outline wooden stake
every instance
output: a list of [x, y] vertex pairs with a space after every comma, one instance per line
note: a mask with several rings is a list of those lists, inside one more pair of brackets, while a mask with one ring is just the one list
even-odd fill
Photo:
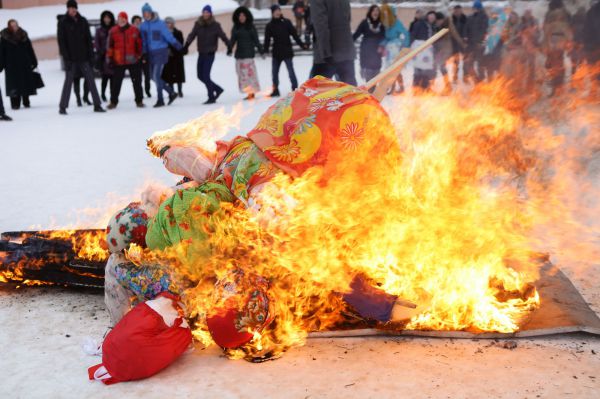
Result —
[[400, 54], [398, 59], [391, 65], [387, 69], [383, 71], [366, 83], [364, 87], [369, 90], [376, 86], [373, 96], [381, 102], [387, 93], [387, 91], [405, 65], [423, 51], [425, 50], [449, 32], [449, 29], [444, 28], [426, 41], [420, 46], [411, 50], [404, 55]]

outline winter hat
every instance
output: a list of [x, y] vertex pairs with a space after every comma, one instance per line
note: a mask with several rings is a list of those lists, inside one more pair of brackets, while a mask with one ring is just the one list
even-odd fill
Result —
[[202, 12], [205, 13], [203, 12], [207, 11], [212, 14], [213, 13], [212, 8], [210, 5], [205, 5], [203, 8]]
[[270, 8], [272, 13], [276, 11], [276, 10], [280, 10], [282, 8], [277, 4], [273, 4]]
[[145, 3], [142, 8], [142, 13], [148, 12], [152, 13], [153, 11], [152, 7], [147, 3]]
[[173, 17], [166, 17], [164, 21], [166, 22], [164, 23], [171, 24], [175, 25], [175, 21]]
[[483, 8], [482, 1], [480, 0], [475, 0], [473, 4], [473, 8], [478, 10], [482, 10]]
[[118, 18], [123, 18], [127, 20], [128, 20], [128, 15], [125, 11], [121, 11], [118, 15]]
[[78, 9], [78, 6], [77, 1], [73, 0], [68, 0], [66, 3], [66, 7], [69, 8], [73, 8]]
[[145, 237], [147, 232], [148, 216], [146, 212], [141, 208], [139, 203], [134, 202], [130, 204], [111, 218], [106, 230], [106, 241], [108, 245], [109, 252], [113, 253], [117, 253], [129, 247], [130, 244], [134, 243], [143, 247], [146, 247]]
[[274, 320], [273, 303], [268, 292], [269, 284], [267, 280], [262, 277], [244, 272], [240, 270], [234, 270], [216, 283], [213, 298], [213, 310], [207, 317], [208, 330], [216, 344], [223, 348], [239, 348], [250, 342], [254, 337], [253, 333], [262, 331]]

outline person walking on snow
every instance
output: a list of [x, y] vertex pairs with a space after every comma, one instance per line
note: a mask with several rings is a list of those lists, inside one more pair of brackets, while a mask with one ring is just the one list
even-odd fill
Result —
[[110, 30], [108, 40], [107, 57], [114, 70], [111, 85], [111, 95], [109, 109], [113, 109], [117, 107], [122, 84], [125, 75], [125, 71], [128, 70], [130, 75], [135, 95], [135, 100], [136, 106], [140, 108], [144, 107], [143, 101], [142, 78], [142, 68], [140, 61], [142, 54], [142, 42], [139, 30], [135, 26], [128, 24], [128, 15], [123, 11], [118, 14], [117, 25]]
[[366, 18], [359, 24], [353, 35], [353, 40], [355, 41], [362, 36], [363, 37], [360, 46], [360, 58], [361, 75], [366, 83], [380, 72], [382, 65], [382, 56], [384, 51], [383, 46], [385, 39], [385, 28], [381, 21], [380, 15], [381, 13], [380, 8], [376, 5], [372, 5], [368, 10]]
[[[144, 83], [144, 88], [147, 98], [151, 97], [151, 76], [149, 66], [149, 64], [146, 59], [142, 57], [139, 62], [142, 70]], [[134, 15], [131, 19], [131, 25], [135, 26], [139, 31], [143, 22], [142, 17], [138, 15]], [[141, 31], [140, 34], [141, 36]]]
[[485, 48], [484, 43], [488, 29], [488, 23], [489, 19], [480, 0], [475, 0], [473, 5], [474, 13], [467, 18], [467, 22], [465, 28], [465, 37], [466, 45], [464, 63], [464, 74], [476, 82], [483, 80], [484, 68], [483, 62]]
[[273, 40], [272, 61], [272, 74], [273, 90], [269, 97], [276, 97], [280, 96], [279, 88], [279, 72], [282, 61], [284, 62], [287, 68], [293, 92], [298, 86], [298, 81], [294, 70], [293, 61], [294, 55], [290, 35], [300, 47], [306, 49], [307, 47], [301, 40], [291, 21], [283, 17], [281, 9], [279, 5], [271, 5], [272, 19], [266, 26], [264, 44], [264, 51], [268, 54], [271, 43], [271, 39]]
[[141, 26], [141, 32], [143, 48], [143, 53], [147, 58], [150, 65], [151, 76], [156, 85], [157, 93], [157, 101], [154, 107], [157, 108], [165, 105], [163, 94], [163, 90], [167, 91], [169, 106], [178, 97], [171, 86], [163, 80], [162, 75], [165, 65], [168, 61], [169, 51], [169, 44], [178, 51], [182, 51], [183, 47], [175, 38], [168, 28], [165, 22], [159, 18], [148, 3], [145, 3], [142, 10], [144, 21]]
[[205, 84], [208, 95], [208, 100], [203, 104], [214, 104], [224, 90], [223, 88], [214, 82], [211, 78], [211, 71], [215, 58], [215, 54], [218, 48], [218, 39], [222, 40], [229, 49], [230, 43], [219, 22], [216, 21], [213, 15], [211, 6], [207, 5], [202, 9], [202, 14], [195, 23], [192, 30], [186, 39], [184, 51], [186, 51], [194, 40], [197, 40], [198, 59], [197, 62], [197, 76], [200, 81]]
[[[381, 8], [381, 20], [385, 30], [385, 42], [384, 40], [385, 55], [384, 59], [385, 63], [385, 67], [392, 65], [404, 47], [405, 48], [410, 47], [410, 34], [404, 25], [396, 16], [396, 11], [386, 2], [384, 2]], [[404, 90], [403, 78], [402, 73], [399, 73], [394, 84], [389, 90], [388, 94], [394, 93], [399, 94], [403, 92]]]
[[108, 45], [108, 38], [110, 30], [115, 26], [115, 19], [114, 14], [110, 11], [106, 10], [101, 13], [100, 20], [100, 25], [95, 32], [94, 43], [96, 54], [95, 69], [100, 72], [101, 78], [101, 99], [105, 102], [107, 101], [106, 92], [107, 87], [111, 84], [113, 73], [111, 66], [108, 62], [108, 58], [106, 57], [106, 53]]
[[310, 0], [311, 18], [315, 39], [313, 47], [313, 65], [310, 75], [311, 79], [318, 74], [331, 79], [335, 74], [337, 79], [348, 84], [356, 85], [354, 61], [356, 53], [351, 30], [351, 9], [349, 0]]
[[[184, 56], [187, 52], [185, 47], [183, 51], [178, 51], [170, 46], [169, 49], [169, 58], [162, 75], [164, 81], [172, 86], [177, 85], [177, 91], [178, 97], [183, 97], [182, 85], [185, 81], [185, 75]], [[168, 16], [165, 21], [169, 29], [178, 42], [182, 45], [184, 44], [183, 34], [180, 30], [176, 28], [174, 18]]]
[[36, 94], [38, 86], [34, 76], [34, 71], [38, 64], [36, 56], [27, 32], [20, 28], [16, 20], [9, 20], [8, 27], [0, 32], [0, 47], [1, 57], [4, 61], [6, 94], [10, 99], [12, 109], [16, 110], [20, 108], [21, 102], [25, 108], [29, 108], [30, 104], [29, 97]]
[[87, 19], [80, 15], [78, 11], [78, 3], [74, 0], [70, 0], [66, 2], [67, 12], [58, 22], [57, 37], [59, 48], [64, 61], [65, 71], [65, 79], [62, 91], [59, 107], [59, 114], [66, 115], [74, 78], [79, 71], [83, 76], [92, 95], [94, 107], [94, 112], [105, 112], [101, 105], [101, 101], [95, 83], [91, 63], [94, 55], [92, 44], [92, 39]]
[[255, 47], [263, 56], [263, 50], [258, 38], [257, 32], [253, 22], [253, 16], [247, 7], [238, 7], [233, 14], [233, 21], [234, 25], [232, 29], [230, 46], [228, 50], [228, 56], [232, 55], [233, 47], [235, 46], [236, 71], [238, 76], [238, 83], [240, 91], [248, 95], [243, 100], [251, 100], [255, 98], [255, 94], [260, 91], [260, 88], [256, 66], [254, 61], [255, 53]]
[[[5, 112], [5, 111], [2, 98], [2, 93], [0, 89], [0, 121], [12, 121], [12, 118], [9, 117]], [[4, 69], [4, 61], [1, 51], [0, 54], [0, 74]]]

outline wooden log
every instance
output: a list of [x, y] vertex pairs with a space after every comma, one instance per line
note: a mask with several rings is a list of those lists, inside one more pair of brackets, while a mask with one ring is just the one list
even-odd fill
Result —
[[426, 41], [421, 46], [404, 53], [404, 55], [400, 54], [398, 59], [391, 65], [387, 69], [383, 71], [366, 83], [364, 87], [369, 90], [375, 87], [374, 97], [381, 102], [387, 93], [387, 91], [398, 75], [404, 66], [418, 55], [436, 42], [449, 32], [449, 29], [444, 28]]

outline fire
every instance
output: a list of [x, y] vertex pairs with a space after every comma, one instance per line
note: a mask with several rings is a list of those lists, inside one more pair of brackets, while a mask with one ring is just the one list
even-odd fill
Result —
[[[275, 304], [276, 322], [263, 332], [251, 331], [255, 338], [250, 346], [227, 353], [234, 358], [244, 357], [263, 358], [276, 355], [291, 346], [303, 344], [308, 332], [343, 326], [346, 308], [338, 293], [348, 292], [351, 279], [358, 274], [369, 276], [373, 285], [419, 305], [415, 316], [394, 328], [514, 333], [542, 299], [534, 287], [541, 263], [535, 253], [548, 250], [539, 232], [554, 224], [555, 234], [574, 220], [567, 211], [572, 204], [551, 187], [565, 188], [574, 162], [580, 152], [575, 144], [554, 131], [551, 111], [535, 109], [509, 92], [507, 82], [499, 80], [475, 88], [472, 92], [445, 97], [425, 94], [398, 97], [385, 103], [394, 126], [373, 126], [369, 132], [345, 132], [352, 139], [346, 149], [354, 151], [352, 158], [334, 153], [325, 168], [313, 168], [296, 180], [281, 175], [260, 194], [261, 211], [251, 212], [225, 203], [210, 225], [208, 241], [186, 243], [169, 252], [169, 262], [199, 284], [184, 294], [191, 317], [197, 316], [196, 338], [206, 344], [211, 343], [202, 320], [215, 303], [211, 297], [215, 281], [234, 269], [242, 269], [269, 278]], [[594, 141], [598, 132], [590, 131], [586, 141]], [[356, 145], [360, 140], [372, 140], [368, 147]], [[569, 98], [558, 105], [569, 104]]]

